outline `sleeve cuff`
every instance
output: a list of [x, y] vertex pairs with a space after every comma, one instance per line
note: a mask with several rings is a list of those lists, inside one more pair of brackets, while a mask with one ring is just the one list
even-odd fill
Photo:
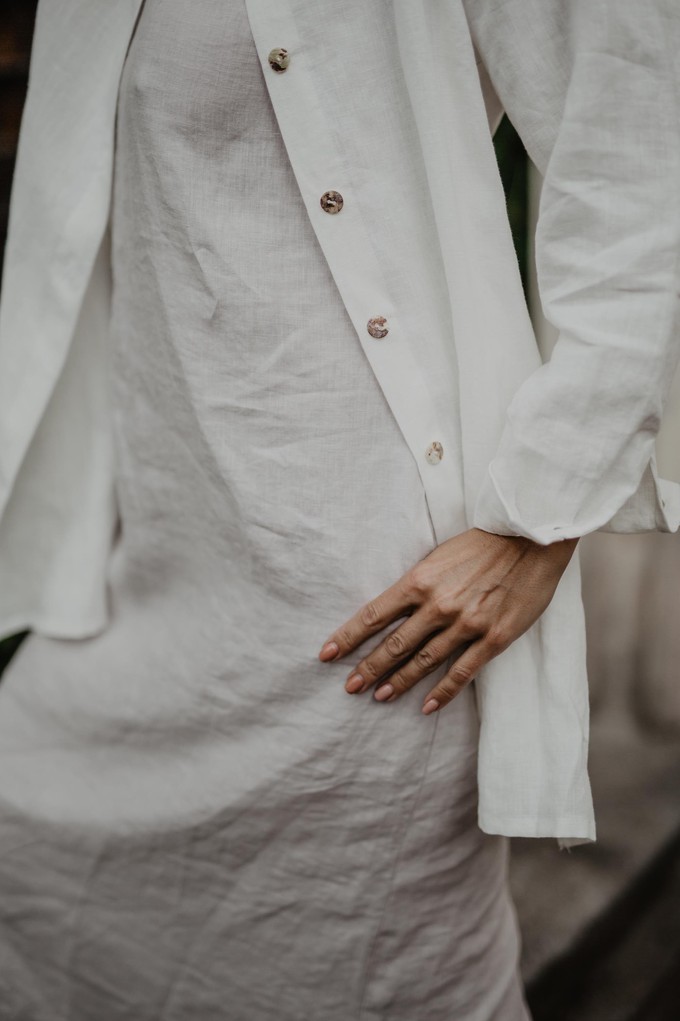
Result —
[[536, 509], [541, 508], [542, 522], [529, 523], [503, 494], [493, 477], [493, 463], [486, 473], [475, 504], [472, 526], [492, 533], [527, 537], [540, 545], [548, 545], [556, 541], [580, 537], [594, 531], [622, 533], [637, 533], [653, 531], [674, 532], [680, 530], [680, 484], [658, 477], [655, 457], [652, 457], [635, 492], [617, 509], [610, 499], [608, 508], [607, 494], [603, 492], [599, 515], [594, 512], [577, 514], [571, 524], [554, 524], [565, 504], [557, 495], [551, 500], [547, 482], [541, 487], [537, 486]]
[[560, 540], [577, 537], [579, 531], [550, 523], [532, 527], [522, 522], [517, 514], [513, 514], [503, 499], [489, 469], [485, 477], [476, 502], [472, 526], [495, 534], [526, 537], [541, 545], [548, 545]]

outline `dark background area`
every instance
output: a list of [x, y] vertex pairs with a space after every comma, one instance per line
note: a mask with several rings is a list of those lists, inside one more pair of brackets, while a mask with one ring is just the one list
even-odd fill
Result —
[[0, 247], [4, 251], [9, 203], [10, 187], [14, 166], [21, 115], [26, 91], [30, 50], [36, 6], [36, 0], [1, 0], [0, 7]]
[[[37, 0], [0, 0], [0, 258], [4, 257], [4, 250], [7, 231], [11, 183], [15, 164], [18, 136], [27, 86], [30, 52]], [[23, 634], [0, 641], [0, 674], [16, 650], [24, 636]]]

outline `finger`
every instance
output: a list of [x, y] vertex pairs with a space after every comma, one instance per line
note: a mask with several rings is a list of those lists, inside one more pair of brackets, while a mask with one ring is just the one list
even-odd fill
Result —
[[319, 654], [319, 658], [324, 661], [337, 660], [359, 646], [370, 637], [409, 612], [413, 607], [413, 598], [401, 580], [363, 606], [348, 620], [329, 636]]
[[455, 644], [451, 636], [451, 631], [438, 633], [414, 652], [412, 656], [404, 663], [397, 667], [387, 678], [385, 683], [381, 683], [375, 692], [375, 698], [379, 701], [393, 701], [425, 677], [444, 663], [460, 643]]
[[425, 698], [422, 711], [426, 714], [433, 713], [453, 700], [474, 678], [480, 669], [501, 651], [487, 636], [471, 643], [456, 660], [447, 672]]
[[431, 636], [436, 627], [430, 615], [421, 610], [407, 618], [405, 622], [385, 636], [378, 646], [369, 653], [356, 667], [347, 678], [346, 689], [351, 692], [356, 693], [363, 691], [393, 671], [405, 660], [417, 653], [418, 648], [424, 644]]
[[432, 634], [429, 641], [423, 644], [401, 665], [396, 668], [389, 678], [389, 684], [379, 686], [375, 697], [380, 701], [391, 701], [413, 686], [444, 663], [451, 655], [457, 653], [459, 658], [473, 642], [481, 638], [483, 633], [475, 620], [462, 619], [448, 628], [436, 630], [431, 626]]

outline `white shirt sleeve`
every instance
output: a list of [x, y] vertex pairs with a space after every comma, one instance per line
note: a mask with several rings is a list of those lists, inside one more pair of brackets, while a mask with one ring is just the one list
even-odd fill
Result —
[[[642, 5], [630, 0], [575, 0], [574, 5], [511, 1], [489, 18], [483, 4], [470, 0], [468, 14], [474, 36], [500, 99], [544, 177], [536, 238], [536, 256], [539, 292], [545, 316], [560, 332], [552, 357], [519, 387], [508, 410], [505, 429], [476, 504], [473, 525], [490, 531], [523, 535], [543, 544], [608, 527], [636, 490], [653, 484], [654, 443], [680, 351], [678, 306], [680, 290], [680, 10], [672, 0], [658, 0]], [[529, 51], [549, 38], [555, 52], [533, 56]], [[652, 520], [639, 527], [657, 527]]]

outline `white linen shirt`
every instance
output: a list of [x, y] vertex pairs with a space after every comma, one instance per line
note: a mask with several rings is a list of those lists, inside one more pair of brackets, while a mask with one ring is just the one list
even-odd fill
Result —
[[[447, 453], [461, 443], [468, 524], [545, 544], [599, 529], [676, 531], [680, 523], [680, 485], [657, 478], [653, 446], [677, 358], [680, 149], [678, 118], [679, 15], [672, 0], [564, 3], [559, 0], [370, 0], [246, 0], [250, 24], [279, 126], [309, 217], [358, 336], [420, 471], [437, 542], [456, 532]], [[0, 321], [0, 627], [5, 634], [27, 627], [70, 639], [97, 633], [108, 623], [105, 572], [115, 527], [110, 426], [105, 396], [109, 286], [109, 218], [116, 98], [122, 66], [141, 0], [42, 0], [39, 9], [12, 199]], [[564, 844], [595, 838], [587, 767], [588, 704], [578, 558], [573, 557], [548, 608], [532, 628], [483, 669], [475, 682], [480, 713], [479, 824], [487, 832], [560, 838]], [[540, 293], [545, 315], [561, 332], [550, 362], [542, 366], [525, 304], [491, 134], [505, 108], [545, 178], [536, 243]], [[332, 188], [344, 196], [342, 212], [328, 217], [319, 197]], [[281, 46], [291, 55], [285, 74], [271, 68], [267, 54]], [[390, 335], [377, 341], [366, 328], [374, 316], [385, 316]], [[420, 146], [400, 146], [412, 117]], [[426, 454], [434, 441], [444, 448], [440, 462]], [[386, 20], [395, 43], [384, 45]], [[412, 185], [426, 179], [426, 194]]]

